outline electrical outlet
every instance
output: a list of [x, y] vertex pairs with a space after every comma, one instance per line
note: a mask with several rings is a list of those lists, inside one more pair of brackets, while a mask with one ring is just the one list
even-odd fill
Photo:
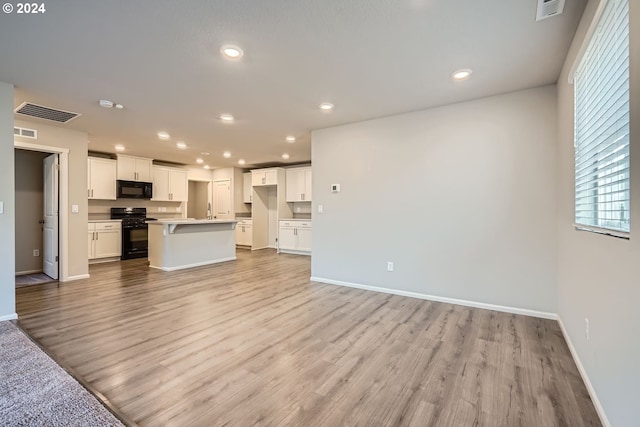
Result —
[[587, 318], [585, 318], [585, 337], [588, 342], [590, 338], [590, 326], [589, 319]]
[[387, 271], [391, 272], [394, 271], [394, 263], [390, 261], [387, 264]]
[[34, 249], [33, 251], [33, 255], [34, 257], [38, 257], [40, 256], [40, 252], [39, 249]]

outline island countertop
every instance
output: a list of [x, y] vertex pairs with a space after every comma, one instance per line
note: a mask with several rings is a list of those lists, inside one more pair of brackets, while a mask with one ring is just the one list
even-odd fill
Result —
[[214, 219], [210, 220], [206, 219], [184, 219], [162, 219], [149, 221], [146, 223], [150, 225], [157, 224], [210, 224], [238, 222], [238, 220], [222, 220]]

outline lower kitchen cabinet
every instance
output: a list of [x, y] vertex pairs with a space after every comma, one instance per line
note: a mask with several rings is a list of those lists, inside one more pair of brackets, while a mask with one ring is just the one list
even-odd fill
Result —
[[94, 222], [88, 224], [88, 256], [89, 260], [100, 260], [110, 258], [120, 258], [122, 250], [122, 238], [121, 223], [112, 221], [110, 222]]
[[237, 223], [236, 228], [236, 245], [247, 246], [252, 246], [252, 219], [242, 219]]
[[311, 248], [312, 230], [311, 221], [305, 220], [280, 220], [279, 225], [278, 248], [279, 252], [309, 255], [311, 254]]

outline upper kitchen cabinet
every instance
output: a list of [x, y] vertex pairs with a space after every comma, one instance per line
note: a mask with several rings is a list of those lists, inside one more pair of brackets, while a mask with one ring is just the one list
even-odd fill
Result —
[[278, 174], [279, 168], [274, 168], [272, 169], [260, 169], [251, 171], [252, 175], [252, 186], [269, 186], [278, 185]]
[[252, 172], [248, 172], [243, 174], [243, 203], [252, 203]]
[[87, 169], [88, 199], [116, 200], [116, 161], [109, 159], [88, 157]]
[[312, 187], [311, 183], [312, 179], [312, 171], [311, 167], [305, 167], [301, 168], [292, 168], [286, 170], [286, 202], [310, 202], [312, 199]]
[[161, 166], [152, 166], [153, 176], [153, 194], [152, 201], [165, 201], [186, 202], [188, 199], [188, 188], [187, 171], [185, 170]]
[[146, 182], [152, 182], [152, 159], [122, 155], [117, 155], [117, 179], [122, 180]]

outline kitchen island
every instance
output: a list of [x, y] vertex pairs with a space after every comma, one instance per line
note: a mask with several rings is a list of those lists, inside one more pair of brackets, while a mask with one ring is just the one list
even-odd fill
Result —
[[236, 260], [235, 231], [237, 220], [198, 220], [176, 219], [174, 220], [160, 220], [148, 222], [148, 254], [150, 267], [168, 271], [178, 270], [232, 260]]

